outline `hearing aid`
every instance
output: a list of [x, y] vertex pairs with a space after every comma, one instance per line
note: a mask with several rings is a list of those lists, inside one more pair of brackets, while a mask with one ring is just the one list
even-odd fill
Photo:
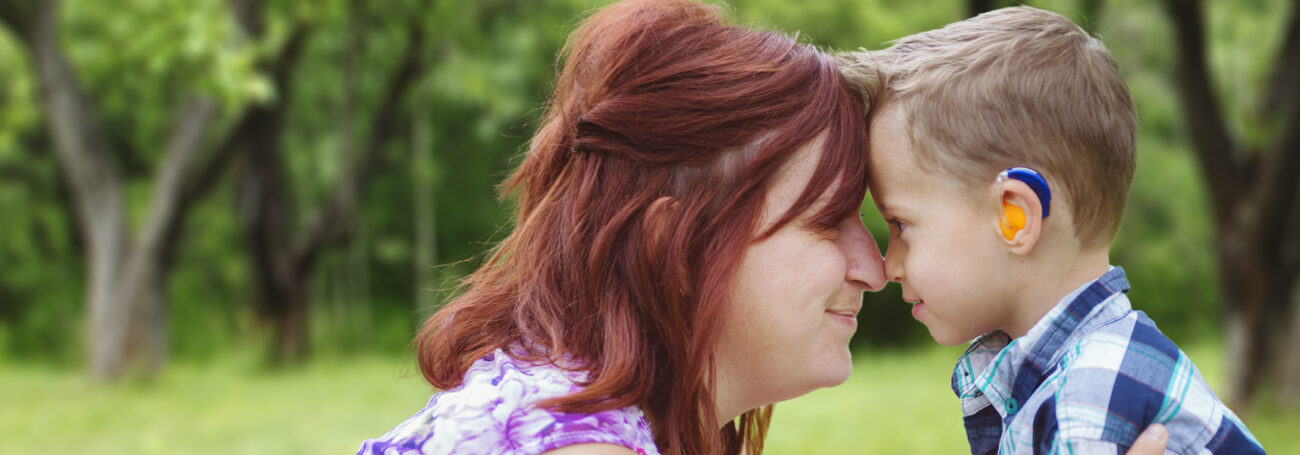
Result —
[[[1046, 218], [1050, 212], [1051, 191], [1046, 181], [1036, 170], [1025, 167], [1012, 167], [999, 173], [996, 182], [1000, 184], [1008, 179], [1014, 179], [1022, 181], [1031, 188], [1039, 198], [1042, 209], [1042, 217]], [[1012, 240], [1017, 232], [1026, 226], [1026, 216], [1023, 210], [1019, 207], [1004, 201], [1003, 205], [1004, 215], [1001, 225], [1002, 234], [1008, 240]]]
[[1008, 240], [1013, 240], [1015, 235], [1019, 230], [1023, 229], [1026, 223], [1026, 217], [1024, 211], [1019, 207], [1008, 202], [1003, 202], [1004, 215], [1001, 221], [1001, 230], [1004, 237]]

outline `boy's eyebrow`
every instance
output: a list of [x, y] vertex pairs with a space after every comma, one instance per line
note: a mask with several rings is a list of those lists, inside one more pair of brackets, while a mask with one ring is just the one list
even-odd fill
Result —
[[890, 211], [891, 207], [889, 206], [887, 202], [882, 199], [876, 199], [876, 205], [879, 212], [884, 213]]

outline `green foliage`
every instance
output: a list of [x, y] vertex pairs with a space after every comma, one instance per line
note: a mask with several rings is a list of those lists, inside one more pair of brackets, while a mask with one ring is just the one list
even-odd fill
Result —
[[[198, 94], [216, 100], [221, 110], [205, 141], [212, 147], [248, 105], [284, 103], [286, 127], [280, 145], [290, 179], [294, 229], [303, 226], [331, 193], [367, 139], [390, 73], [409, 44], [408, 25], [421, 26], [426, 73], [402, 103], [389, 147], [361, 202], [350, 246], [324, 251], [312, 280], [313, 345], [324, 352], [404, 351], [418, 322], [509, 228], [510, 200], [501, 200], [495, 189], [524, 151], [551, 88], [556, 52], [580, 18], [606, 1], [568, 0], [550, 2], [422, 0], [266, 2], [263, 36], [245, 35], [222, 0], [64, 1], [59, 22], [61, 45], [106, 127], [111, 150], [127, 178], [133, 223], [144, 213], [165, 141], [185, 100]], [[1171, 31], [1156, 3], [1134, 0], [1108, 0], [1099, 12], [1084, 11], [1084, 0], [1041, 0], [1029, 4], [1056, 10], [1092, 27], [1111, 48], [1133, 92], [1141, 120], [1139, 163], [1125, 222], [1113, 250], [1113, 262], [1126, 268], [1134, 285], [1133, 300], [1178, 341], [1215, 333], [1220, 300], [1204, 186], [1189, 149], [1172, 83]], [[46, 128], [36, 80], [24, 50], [7, 29], [0, 33], [0, 260], [11, 266], [0, 277], [0, 357], [76, 364], [81, 347], [84, 258]], [[171, 350], [180, 359], [212, 359], [266, 333], [252, 315], [253, 280], [236, 211], [238, 193], [226, 180], [187, 219], [168, 285]], [[799, 34], [802, 40], [828, 49], [882, 48], [894, 39], [963, 18], [964, 1], [844, 0], [735, 0], [727, 7], [738, 23]], [[1252, 141], [1265, 136], [1271, 126], [1258, 121], [1259, 100], [1277, 48], [1285, 3], [1279, 0], [1208, 4], [1210, 60], [1228, 118]], [[923, 327], [911, 318], [894, 285], [868, 296], [857, 345], [889, 346], [931, 343]], [[285, 92], [277, 93], [261, 61], [279, 54], [293, 30], [307, 29], [307, 41]], [[888, 231], [867, 202], [863, 217], [884, 250]]]
[[1170, 84], [1174, 64], [1170, 31], [1157, 5], [1135, 4], [1122, 6], [1117, 4], [1110, 7], [1103, 18], [1102, 39], [1111, 49], [1130, 87], [1140, 118], [1137, 167], [1124, 222], [1112, 252], [1113, 263], [1126, 267], [1133, 289], [1130, 295], [1136, 309], [1144, 310], [1175, 340], [1191, 340], [1209, 333], [1216, 333], [1220, 299], [1211, 240], [1208, 200], [1192, 155], [1184, 140], [1177, 96]]
[[246, 339], [256, 331], [250, 309], [252, 298], [252, 279], [246, 257], [235, 253], [242, 239], [229, 201], [231, 190], [227, 184], [216, 190], [215, 199], [225, 204], [205, 204], [196, 208], [185, 228], [183, 244], [177, 253], [176, 266], [168, 283], [168, 293], [170, 297], [168, 330], [171, 351], [181, 358], [210, 359], [236, 348], [247, 346]]
[[[1244, 143], [1252, 147], [1260, 147], [1276, 136], [1278, 125], [1265, 120], [1263, 105], [1268, 102], [1268, 78], [1276, 65], [1286, 21], [1284, 12], [1287, 2], [1279, 0], [1253, 0], [1228, 4], [1221, 2], [1207, 2], [1207, 35], [1213, 37], [1208, 43], [1208, 63], [1228, 123], [1234, 131], [1240, 133]], [[1298, 6], [1290, 2], [1293, 9]]]
[[192, 96], [206, 96], [217, 100], [230, 113], [247, 103], [270, 99], [269, 84], [253, 65], [259, 48], [247, 40], [231, 20], [227, 2], [219, 0], [136, 0], [121, 2], [104, 2], [81, 0], [66, 2], [61, 9], [61, 43], [85, 91], [100, 110], [113, 150], [122, 162], [124, 172], [131, 177], [149, 176], [152, 164], [163, 151], [163, 145], [184, 102]]
[[10, 357], [27, 361], [71, 362], [76, 360], [81, 323], [80, 318], [82, 304], [79, 286], [83, 276], [80, 261], [79, 244], [70, 211], [66, 206], [59, 180], [59, 172], [51, 156], [38, 152], [48, 147], [48, 140], [39, 129], [43, 120], [36, 87], [25, 54], [8, 33], [0, 33], [0, 215], [0, 263], [8, 264], [0, 280], [0, 339], [0, 358]]

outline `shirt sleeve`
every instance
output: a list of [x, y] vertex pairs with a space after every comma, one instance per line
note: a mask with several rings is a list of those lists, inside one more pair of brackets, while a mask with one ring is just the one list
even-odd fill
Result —
[[589, 414], [565, 413], [555, 413], [545, 410], [535, 409], [512, 418], [508, 425], [512, 429], [510, 438], [520, 442], [518, 453], [522, 455], [535, 455], [571, 445], [597, 443], [620, 445], [640, 454], [656, 453], [648, 424], [642, 413], [635, 408], [620, 408]]

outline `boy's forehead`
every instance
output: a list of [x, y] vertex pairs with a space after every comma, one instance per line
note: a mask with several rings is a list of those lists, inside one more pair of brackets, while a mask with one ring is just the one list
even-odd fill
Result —
[[872, 118], [870, 126], [869, 173], [869, 187], [873, 201], [883, 211], [909, 210], [923, 201], [942, 195], [966, 194], [967, 190], [959, 184], [957, 179], [940, 169], [931, 169], [932, 166], [923, 166], [918, 159], [916, 151], [908, 134], [905, 112], [901, 109], [885, 109]]
[[870, 136], [869, 160], [870, 183], [873, 189], [882, 184], [890, 186], [900, 180], [907, 181], [909, 175], [918, 171], [913, 148], [907, 133], [904, 116], [896, 109], [887, 109], [872, 118], [869, 128]]

